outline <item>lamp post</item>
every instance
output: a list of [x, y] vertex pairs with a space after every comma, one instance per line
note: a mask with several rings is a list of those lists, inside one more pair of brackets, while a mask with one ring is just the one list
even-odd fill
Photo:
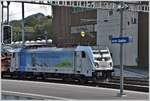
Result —
[[[123, 84], [124, 80], [123, 73], [123, 44], [120, 44], [120, 96], [124, 95], [123, 88], [124, 90]], [[123, 35], [123, 2], [121, 2], [120, 15], [120, 37], [124, 36]]]
[[1, 24], [3, 24], [3, 19], [4, 13], [3, 15], [4, 9], [3, 1], [1, 1], [2, 9], [2, 13], [1, 17], [2, 19]]
[[7, 24], [9, 24], [9, 9], [10, 1], [7, 1]]
[[[124, 66], [123, 68], [123, 43], [120, 43], [120, 93], [118, 95], [121, 97], [125, 95], [126, 95], [123, 91], [124, 89], [123, 84], [124, 80], [123, 71]], [[120, 13], [120, 37], [123, 37], [123, 14], [125, 9], [128, 9], [128, 6], [123, 3], [125, 2], [121, 1], [119, 6], [118, 7], [117, 11], [121, 12]]]
[[2, 21], [1, 19], [1, 42], [3, 45], [3, 40], [2, 42], [3, 39], [3, 35], [2, 37], [3, 29], [2, 31], [3, 26], [2, 28], [3, 22], [3, 18], [4, 6], [3, 8], [4, 4], [3, 6], [3, 1], [1, 1], [2, 8], [1, 17]]

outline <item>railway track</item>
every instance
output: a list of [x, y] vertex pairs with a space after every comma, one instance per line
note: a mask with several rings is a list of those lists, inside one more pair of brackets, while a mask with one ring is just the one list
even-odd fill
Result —
[[[47, 82], [60, 83], [67, 84], [82, 85], [87, 86], [100, 87], [109, 88], [120, 89], [120, 82], [119, 77], [112, 77], [110, 80], [106, 81], [97, 81], [99, 82], [88, 81], [83, 83], [82, 81], [82, 83], [77, 80], [64, 81], [64, 80], [56, 78], [48, 78], [43, 80], [43, 79], [39, 77], [36, 79], [32, 79], [28, 77], [29, 78], [20, 79], [23, 80], [34, 81]], [[124, 89], [127, 90], [138, 91], [145, 92], [149, 92], [149, 82], [148, 80], [144, 80], [140, 79], [140, 80], [137, 78], [124, 78]], [[18, 78], [11, 78], [8, 76], [9, 77], [5, 77], [5, 79], [12, 79], [21, 80]]]
[[[143, 86], [149, 86], [149, 82], [148, 81], [140, 80], [124, 80], [124, 84], [136, 85]], [[120, 83], [120, 80], [111, 79], [113, 80], [109, 80], [109, 82], [116, 83]]]
[[[144, 86], [140, 84], [136, 85], [138, 84], [131, 84], [127, 83], [129, 84], [125, 83], [124, 84], [124, 89], [127, 90], [139, 91], [144, 92], [149, 92], [149, 86]], [[107, 88], [105, 87], [110, 88], [114, 88], [119, 89], [120, 87], [120, 83], [118, 82], [119, 83], [109, 82], [101, 82], [97, 84], [101, 87], [103, 87]]]

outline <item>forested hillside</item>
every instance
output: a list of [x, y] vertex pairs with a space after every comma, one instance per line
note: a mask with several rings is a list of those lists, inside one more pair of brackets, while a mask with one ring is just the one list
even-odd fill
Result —
[[[52, 34], [52, 17], [50, 16], [45, 16], [41, 13], [37, 13], [37, 14], [32, 15], [25, 18], [25, 23], [24, 21], [25, 29], [25, 40], [35, 40], [41, 38], [39, 39], [44, 39], [46, 34], [47, 34], [47, 37], [50, 38], [51, 38]], [[13, 40], [15, 41], [17, 40], [21, 40], [21, 26], [22, 20], [13, 20], [15, 21], [11, 21], [10, 24], [11, 26], [12, 24], [13, 34]]]

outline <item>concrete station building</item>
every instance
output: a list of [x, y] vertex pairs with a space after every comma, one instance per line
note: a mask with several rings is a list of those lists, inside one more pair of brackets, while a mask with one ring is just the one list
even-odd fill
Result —
[[[123, 25], [123, 36], [127, 36], [132, 39], [130, 41], [130, 42], [126, 44], [124, 44], [124, 65], [127, 66], [136, 66], [138, 65], [144, 67], [148, 66], [148, 15], [144, 13], [132, 12], [126, 11], [124, 12]], [[100, 45], [104, 45], [108, 47], [111, 51], [113, 55], [114, 63], [115, 65], [119, 65], [120, 61], [119, 52], [120, 54], [120, 45], [118, 44], [112, 44], [111, 41], [111, 37], [119, 37], [120, 33], [120, 13], [115, 11], [102, 10], [98, 9], [97, 12], [97, 29], [96, 27], [97, 33], [97, 44]], [[146, 65], [143, 65], [144, 64]]]
[[[119, 36], [120, 32], [120, 16], [119, 12], [112, 10], [91, 9], [82, 8], [78, 8], [53, 6], [52, 8], [53, 12], [53, 31], [54, 37], [53, 42], [59, 46], [62, 46], [75, 45], [83, 43], [89, 45], [100, 45], [107, 46], [110, 50], [112, 52], [114, 63], [115, 66], [119, 65], [119, 54], [120, 50], [119, 45], [111, 43], [111, 37], [114, 36]], [[148, 25], [149, 19], [149, 14], [147, 13], [137, 12], [133, 12], [125, 11], [124, 13], [123, 28], [123, 35], [125, 36], [129, 36], [131, 39], [130, 43], [124, 45], [124, 65], [127, 66], [138, 66], [143, 68], [148, 68], [148, 37], [149, 31], [148, 33], [149, 23]], [[81, 37], [80, 32], [84, 31], [86, 34], [84, 38]]]

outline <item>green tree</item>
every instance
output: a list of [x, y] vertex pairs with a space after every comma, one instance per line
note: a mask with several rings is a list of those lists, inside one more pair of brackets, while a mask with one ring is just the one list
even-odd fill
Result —
[[[26, 18], [25, 19], [25, 33], [28, 32], [33, 34], [29, 37], [25, 39], [28, 40], [30, 39], [35, 40], [40, 37], [42, 39], [44, 39], [45, 38], [44, 33], [46, 30], [48, 38], [52, 37], [52, 16], [44, 16], [43, 14], [39, 13], [32, 15]], [[19, 33], [19, 32], [21, 33], [21, 22], [23, 21], [19, 20], [14, 20], [16, 21], [11, 21], [11, 24], [13, 28], [13, 32], [15, 33]], [[14, 34], [14, 38], [16, 38], [13, 40], [20, 40], [21, 38], [21, 34], [20, 35], [16, 34]]]

